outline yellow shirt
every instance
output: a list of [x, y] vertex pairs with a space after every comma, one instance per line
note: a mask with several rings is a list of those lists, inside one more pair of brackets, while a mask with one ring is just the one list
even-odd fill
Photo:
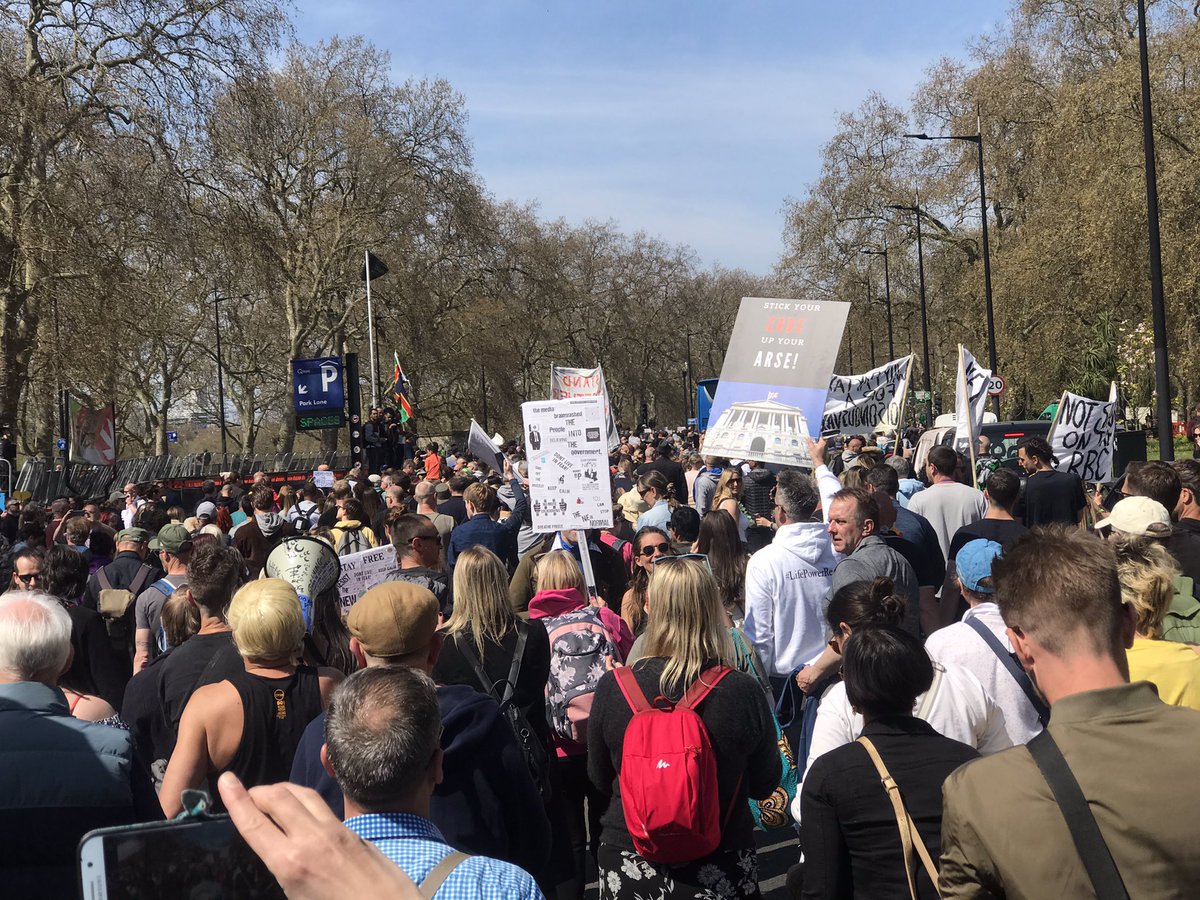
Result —
[[1200, 655], [1189, 645], [1172, 641], [1147, 639], [1136, 637], [1132, 648], [1127, 651], [1131, 682], [1142, 680], [1151, 682], [1157, 689], [1160, 699], [1167, 704], [1200, 710]]

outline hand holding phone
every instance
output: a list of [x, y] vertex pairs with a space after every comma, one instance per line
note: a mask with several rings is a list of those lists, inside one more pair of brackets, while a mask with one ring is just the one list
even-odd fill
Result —
[[371, 844], [360, 839], [340, 822], [316, 791], [287, 783], [257, 787], [247, 791], [234, 774], [226, 773], [219, 778], [218, 789], [229, 814], [243, 838], [268, 867], [291, 900], [340, 900], [347, 897], [369, 897], [376, 900], [421, 900], [416, 887], [406, 874]]

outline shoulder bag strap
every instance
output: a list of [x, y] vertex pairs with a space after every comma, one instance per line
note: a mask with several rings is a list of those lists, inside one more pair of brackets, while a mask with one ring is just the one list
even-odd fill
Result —
[[489, 681], [480, 659], [475, 649], [462, 631], [453, 634], [453, 642], [471, 666], [478, 680], [488, 694], [499, 702], [499, 698], [495, 696], [494, 685]]
[[1051, 791], [1064, 817], [1077, 851], [1099, 900], [1128, 900], [1129, 896], [1108, 847], [1078, 783], [1058, 746], [1048, 731], [1044, 730], [1030, 741], [1027, 746]]
[[426, 900], [432, 900], [446, 879], [461, 863], [470, 858], [470, 854], [454, 851], [449, 854], [440, 861], [418, 887], [419, 894]]
[[501, 704], [508, 702], [515, 692], [516, 685], [528, 636], [527, 626], [518, 619], [515, 624], [518, 636], [514, 652], [513, 660], [509, 671], [504, 694]]
[[944, 670], [939, 664], [933, 663], [933, 677], [930, 688], [926, 691], [919, 708], [915, 713], [915, 717], [924, 721], [928, 721], [928, 716], [932, 708], [933, 703], [936, 698], [944, 672]]
[[111, 590], [112, 586], [111, 581], [108, 576], [106, 571], [106, 567], [102, 567], [96, 571], [97, 580], [102, 590]]
[[676, 704], [676, 708], [694, 709], [723, 678], [732, 670], [728, 666], [718, 665], [710, 668], [702, 672], [699, 677], [685, 692], [680, 701]]
[[139, 594], [147, 581], [154, 570], [149, 564], [142, 564], [136, 573], [134, 578], [128, 589], [135, 597]]
[[912, 900], [917, 900], [916, 882], [912, 864], [912, 855], [915, 849], [939, 897], [941, 893], [938, 883], [938, 872], [914, 824], [909, 816], [901, 798], [899, 788], [887, 769], [873, 743], [867, 737], [861, 737], [856, 741], [864, 747], [871, 759], [881, 780], [883, 786], [892, 804], [897, 823], [901, 841], [907, 879]]
[[650, 706], [630, 667], [624, 666], [619, 666], [612, 669], [618, 685], [628, 704], [635, 714], [649, 710]]
[[1049, 708], [1037, 693], [1028, 674], [988, 627], [976, 617], [971, 617], [965, 621], [984, 641], [1021, 688], [1035, 710], [1043, 729], [1048, 724], [1050, 715]]

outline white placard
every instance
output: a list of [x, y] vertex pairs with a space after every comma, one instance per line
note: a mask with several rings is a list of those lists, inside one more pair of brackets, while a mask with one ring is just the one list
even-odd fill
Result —
[[390, 543], [376, 548], [341, 557], [341, 573], [338, 583], [338, 588], [341, 610], [344, 615], [363, 593], [385, 580], [397, 567], [394, 547]]
[[1110, 400], [1106, 402], [1091, 399], [1068, 392], [1063, 393], [1051, 430], [1050, 443], [1060, 471], [1073, 472], [1086, 482], [1111, 481], [1116, 438], [1117, 400], [1115, 381], [1110, 388]]
[[604, 408], [601, 398], [535, 401], [521, 404], [527, 449], [533, 531], [542, 533], [563, 530], [611, 527], [613, 521]]
[[320, 489], [332, 489], [335, 480], [334, 473], [330, 470], [325, 470], [321, 471], [315, 471], [311, 474], [314, 486]]
[[598, 366], [592, 369], [552, 366], [552, 398], [556, 400], [580, 397], [602, 397], [607, 433], [607, 449], [614, 450], [619, 446], [620, 441], [609, 397], [602, 367]]
[[869, 433], [881, 425], [898, 428], [914, 357], [909, 355], [862, 374], [848, 376], [832, 375], [822, 423], [822, 432], [836, 430], [842, 434]]

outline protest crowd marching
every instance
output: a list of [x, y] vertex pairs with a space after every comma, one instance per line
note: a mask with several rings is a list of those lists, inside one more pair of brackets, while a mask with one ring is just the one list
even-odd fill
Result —
[[[370, 442], [369, 458], [346, 472], [317, 471], [300, 486], [228, 471], [188, 500], [158, 484], [129, 484], [108, 496], [10, 504], [0, 519], [7, 568], [0, 610], [0, 877], [5, 897], [75, 896], [79, 838], [92, 829], [225, 811], [289, 897], [502, 898], [752, 898], [760, 895], [756, 830], [794, 849], [785, 889], [793, 897], [1185, 897], [1200, 883], [1198, 792], [1179, 779], [1200, 738], [1200, 461], [1131, 463], [1107, 498], [1058, 465], [1050, 441], [1030, 435], [978, 487], [971, 454], [939, 442], [919, 455], [920, 429], [803, 438], [804, 467], [706, 455], [697, 428], [614, 430], [610, 447], [577, 473], [609, 506], [611, 518], [584, 528], [534, 529], [566, 508], [539, 486], [566, 413], [532, 403], [522, 441]], [[168, 858], [146, 864], [156, 896], [183, 896], [211, 880], [218, 896], [239, 896], [229, 871], [174, 871]]]

